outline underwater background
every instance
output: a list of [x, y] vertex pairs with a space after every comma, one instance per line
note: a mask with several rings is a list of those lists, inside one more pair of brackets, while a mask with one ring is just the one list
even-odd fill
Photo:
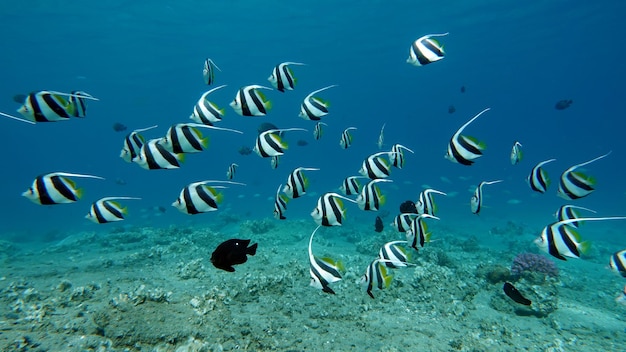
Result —
[[[0, 186], [0, 238], [3, 242], [2, 299], [9, 304], [34, 285], [42, 302], [55, 296], [47, 291], [62, 279], [74, 282], [116, 282], [117, 264], [130, 276], [165, 276], [181, 262], [201, 259], [206, 267], [195, 277], [205, 292], [221, 286], [232, 292], [243, 289], [236, 275], [267, 284], [246, 294], [271, 297], [279, 302], [261, 302], [268, 310], [303, 299], [311, 304], [350, 310], [356, 296], [399, 329], [412, 320], [400, 311], [384, 311], [398, 299], [410, 300], [417, 285], [395, 283], [379, 293], [375, 304], [355, 283], [371, 259], [365, 254], [371, 245], [371, 258], [385, 241], [405, 237], [388, 227], [403, 201], [416, 201], [421, 190], [431, 187], [449, 194], [436, 197], [440, 220], [429, 222], [434, 240], [413, 257], [425, 256], [421, 266], [404, 269], [416, 282], [437, 276], [454, 284], [476, 280], [476, 291], [502, 296], [501, 284], [485, 283], [482, 272], [472, 279], [461, 275], [487, 263], [507, 267], [518, 252], [542, 253], [532, 242], [566, 201], [556, 196], [559, 174], [572, 166], [612, 151], [608, 157], [586, 166], [583, 171], [597, 179], [597, 190], [588, 197], [570, 203], [596, 210], [595, 216], [626, 216], [624, 90], [626, 69], [623, 64], [626, 5], [623, 1], [301, 1], [288, 3], [245, 1], [124, 1], [19, 1], [0, 3], [0, 29], [3, 52], [0, 70], [0, 111], [12, 114], [19, 106], [12, 97], [41, 90], [86, 91], [100, 101], [89, 101], [87, 118], [32, 126], [0, 118], [5, 149]], [[623, 349], [625, 307], [614, 301], [626, 282], [608, 269], [608, 255], [625, 248], [623, 221], [585, 223], [580, 235], [593, 243], [590, 256], [557, 263], [569, 293], [563, 295], [572, 307], [601, 295], [593, 317], [611, 316], [609, 324], [598, 317], [588, 331], [555, 328], [554, 318], [517, 315], [512, 311], [494, 310], [493, 317], [508, 313], [522, 328], [539, 334], [501, 336], [489, 344], [451, 343], [432, 332], [430, 350], [503, 350], [516, 347], [529, 350], [559, 350], [554, 336], [570, 336], [562, 350]], [[365, 157], [381, 150], [375, 145], [384, 123], [384, 150], [399, 142], [416, 153], [405, 153], [406, 167], [392, 170], [391, 183], [378, 184], [388, 200], [379, 212], [363, 212], [350, 203], [342, 229], [323, 229], [319, 253], [356, 261], [334, 297], [308, 286], [306, 243], [315, 226], [310, 214], [321, 194], [337, 190], [345, 177], [357, 174]], [[187, 122], [200, 95], [210, 88], [202, 80], [202, 64], [209, 57], [222, 69], [215, 72], [215, 85], [228, 85], [210, 96], [227, 114], [216, 126], [241, 130], [243, 135], [203, 129], [211, 144], [205, 152], [190, 155], [178, 170], [145, 170], [118, 157], [125, 135], [132, 130], [156, 125], [160, 127], [143, 133], [147, 139], [160, 137], [172, 124]], [[64, 350], [73, 332], [112, 341], [81, 349], [176, 350], [192, 335], [198, 350], [229, 350], [224, 340], [248, 338], [204, 333], [200, 327], [183, 338], [136, 342], [122, 341], [102, 331], [59, 330], [57, 343], [39, 339], [42, 350]], [[274, 66], [288, 60], [307, 64], [291, 67], [298, 80], [294, 92], [264, 91], [273, 106], [266, 117], [241, 117], [228, 106], [240, 87], [252, 84], [271, 86], [267, 79]], [[21, 196], [37, 175], [58, 171], [97, 175], [107, 180], [76, 179], [85, 196], [77, 203], [39, 207]], [[185, 185], [200, 180], [225, 180], [229, 164], [239, 164], [234, 180], [247, 185], [223, 188], [224, 200], [217, 212], [189, 216], [170, 206]], [[358, 345], [367, 338], [358, 334], [347, 345], [315, 345], [328, 337], [316, 329], [317, 340], [308, 338], [306, 332], [283, 332], [283, 342], [298, 335], [305, 340], [290, 346], [248, 343], [247, 350], [421, 350], [407, 334], [397, 346], [393, 329], [387, 332], [388, 344]], [[271, 168], [268, 159], [238, 153], [241, 146], [253, 147], [259, 125], [264, 122], [309, 130], [285, 134], [289, 147], [276, 170]], [[207, 260], [218, 242], [237, 237], [252, 238], [266, 258], [252, 257], [233, 274], [218, 272]], [[484, 156], [468, 167], [444, 159], [448, 140], [461, 125], [486, 107], [492, 108], [464, 131], [488, 144]], [[285, 222], [272, 218], [276, 189], [295, 167], [320, 168], [306, 173], [310, 183], [305, 197], [289, 201]], [[130, 211], [124, 223], [96, 225], [84, 218], [91, 203], [105, 196], [129, 196], [143, 199], [124, 202]], [[331, 103], [322, 139], [313, 140], [313, 122], [297, 117], [302, 99], [313, 90], [335, 84], [339, 86], [319, 94]], [[55, 318], [51, 308], [41, 321], [4, 315], [0, 335], [6, 350], [30, 350], [16, 342], [22, 331], [47, 331]], [[406, 63], [411, 43], [423, 35], [450, 32], [440, 39], [446, 54], [444, 59], [419, 68]], [[173, 256], [144, 266], [139, 259], [124, 262], [122, 254], [195, 241], [204, 239]], [[552, 158], [558, 159], [545, 167], [553, 182], [544, 195], [532, 192], [525, 180], [535, 163]], [[479, 181], [505, 180], [484, 188], [484, 208], [478, 216], [470, 212], [469, 200]], [[181, 305], [200, 295], [194, 285], [172, 285], [164, 291], [173, 291]], [[286, 295], [267, 277], [283, 270], [297, 289]], [[117, 290], [99, 291], [81, 301], [106, 307]], [[428, 256], [429, 245], [446, 255], [455, 268], [440, 274], [441, 262]], [[460, 324], [472, 313], [463, 313], [447, 324], [460, 338], [473, 328]], [[101, 276], [62, 268], [103, 262]], [[514, 141], [523, 144], [524, 159], [515, 166], [508, 161]], [[338, 146], [342, 130], [354, 126], [352, 147], [344, 150]], [[329, 329], [336, 338], [362, 326], [357, 323]], [[38, 275], [43, 261], [57, 267], [53, 276]], [[384, 236], [373, 231], [376, 215], [382, 215], [385, 225]], [[81, 254], [80, 265], [66, 263], [66, 251]], [[236, 313], [253, 324], [259, 311]], [[574, 101], [568, 109], [558, 110], [554, 105], [565, 98]], [[251, 302], [233, 295], [231, 304], [245, 306]], [[120, 133], [111, 127], [118, 122], [129, 128]], [[287, 326], [305, 324], [295, 318], [285, 320]], [[108, 243], [106, 250], [93, 250], [95, 243]], [[469, 238], [474, 252], [462, 249]], [[142, 232], [137, 241], [122, 240]], [[200, 315], [211, 321], [208, 310]]]

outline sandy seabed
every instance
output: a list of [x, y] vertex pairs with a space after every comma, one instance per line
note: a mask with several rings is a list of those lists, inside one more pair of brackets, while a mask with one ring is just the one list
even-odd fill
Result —
[[[342, 261], [347, 268], [342, 281], [331, 284], [337, 295], [326, 294], [310, 286], [307, 248], [309, 236], [315, 225], [310, 221], [265, 219], [222, 227], [122, 228], [113, 226], [109, 232], [71, 234], [61, 242], [37, 249], [8, 242], [2, 244], [0, 278], [0, 350], [8, 351], [317, 351], [619, 351], [626, 345], [625, 307], [614, 302], [622, 282], [599, 264], [604, 254], [601, 247], [596, 250], [597, 260], [581, 261], [562, 270], [558, 280], [525, 276], [514, 283], [534, 303], [531, 308], [520, 306], [503, 295], [502, 285], [517, 248], [528, 248], [528, 234], [515, 233], [527, 231], [513, 228], [498, 235], [507, 250], [498, 250], [482, 245], [473, 237], [459, 237], [442, 228], [432, 238], [439, 238], [412, 255], [413, 267], [392, 270], [394, 278], [390, 288], [374, 291], [375, 299], [370, 298], [358, 281], [382, 244], [402, 237], [389, 229], [378, 235], [368, 227], [361, 230], [342, 228], [323, 229], [316, 235], [313, 251], [318, 256], [329, 256]], [[230, 238], [249, 238], [260, 244], [256, 255], [230, 273], [213, 268], [209, 260], [211, 252], [219, 243]]]

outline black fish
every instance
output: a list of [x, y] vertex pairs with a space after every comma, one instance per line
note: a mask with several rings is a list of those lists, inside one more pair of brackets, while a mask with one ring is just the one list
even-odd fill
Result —
[[461, 93], [465, 93], [466, 89], [465, 86], [461, 86], [460, 91]]
[[456, 108], [452, 105], [451, 104], [448, 108], [448, 113], [451, 114], [455, 112], [456, 110]]
[[127, 126], [124, 125], [124, 124], [117, 122], [115, 123], [114, 123], [112, 127], [114, 131], [119, 132], [127, 130]]
[[256, 243], [249, 247], [251, 240], [231, 239], [220, 244], [212, 254], [211, 259], [212, 264], [217, 268], [230, 272], [234, 272], [236, 270], [231, 266], [238, 264], [244, 264], [247, 260], [247, 255], [255, 255], [258, 243]]
[[383, 222], [380, 216], [377, 216], [375, 222], [375, 231], [378, 232], [382, 232], [384, 228]]
[[568, 109], [573, 102], [573, 100], [569, 99], [559, 100], [555, 105], [555, 109], [560, 110]]
[[297, 145], [300, 146], [304, 146], [308, 145], [308, 142], [305, 140], [301, 139], [297, 141]]
[[27, 96], [28, 95], [22, 94], [17, 94], [15, 95], [14, 95], [13, 99], [16, 103], [23, 104], [25, 103]]
[[416, 208], [416, 206], [414, 202], [410, 200], [407, 200], [400, 205], [400, 213], [417, 213]]
[[527, 305], [531, 305], [532, 302], [523, 296], [511, 283], [507, 282], [504, 283], [503, 289], [506, 295], [516, 302], [520, 304]]

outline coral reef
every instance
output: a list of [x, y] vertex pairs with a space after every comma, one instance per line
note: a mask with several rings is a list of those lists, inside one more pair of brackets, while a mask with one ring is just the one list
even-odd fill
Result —
[[558, 268], [554, 262], [545, 256], [531, 253], [519, 253], [514, 259], [511, 268], [511, 274], [514, 278], [518, 278], [527, 273], [534, 273], [543, 274], [550, 277], [557, 278], [559, 273]]

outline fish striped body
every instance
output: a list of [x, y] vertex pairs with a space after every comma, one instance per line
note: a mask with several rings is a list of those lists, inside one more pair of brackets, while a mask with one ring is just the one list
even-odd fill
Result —
[[286, 212], [287, 203], [289, 199], [288, 197], [280, 193], [281, 192], [282, 184], [278, 187], [276, 194], [274, 205], [274, 210], [273, 214], [276, 219], [280, 220], [284, 220], [287, 218], [284, 216], [285, 210]]
[[448, 195], [446, 193], [433, 189], [424, 189], [420, 194], [418, 199], [415, 203], [417, 214], [424, 214], [435, 215], [437, 208], [434, 202], [432, 194]]
[[418, 215], [419, 214], [404, 213], [397, 215], [394, 219], [392, 225], [398, 232], [405, 233], [410, 229], [411, 224], [413, 221]]
[[326, 226], [341, 226], [346, 213], [346, 209], [341, 199], [352, 202], [356, 202], [353, 200], [342, 196], [336, 193], [328, 192], [319, 197], [316, 208], [312, 211], [311, 215], [317, 225]]
[[115, 222], [124, 220], [127, 213], [127, 209], [121, 206], [116, 200], [137, 200], [141, 198], [127, 197], [105, 197], [95, 202], [91, 205], [90, 210], [85, 217], [86, 218], [95, 223], [100, 224], [111, 222]]
[[212, 85], [214, 83], [215, 75], [215, 69], [222, 70], [209, 58], [208, 58], [204, 61], [203, 72], [204, 83], [208, 85]]
[[584, 166], [601, 159], [611, 154], [611, 152], [608, 153], [583, 163], [575, 165], [566, 170], [560, 177], [559, 188], [557, 192], [558, 196], [567, 200], [573, 200], [585, 197], [592, 193], [595, 189], [594, 187], [596, 183], [594, 179], [583, 174], [583, 173], [574, 171], [578, 168]]
[[314, 168], [309, 168], [299, 167], [294, 169], [290, 175], [289, 175], [283, 191], [288, 197], [293, 199], [298, 198], [305, 194], [306, 194], [306, 189], [308, 186], [308, 180], [302, 171], [317, 171], [320, 169]]
[[344, 130], [341, 135], [340, 142], [340, 146], [344, 149], [345, 149], [349, 148], [352, 144], [353, 138], [350, 132], [350, 130], [355, 130], [358, 128], [354, 127], [349, 127]]
[[533, 191], [541, 193], [545, 193], [550, 184], [550, 180], [546, 171], [541, 167], [544, 165], [551, 162], [557, 159], [548, 159], [550, 160], [543, 161], [537, 164], [531, 171], [527, 178], [527, 182], [529, 186]]
[[611, 269], [619, 274], [623, 277], [626, 277], [626, 250], [622, 250], [617, 252], [610, 256], [609, 265]]
[[342, 267], [341, 263], [336, 262], [328, 258], [321, 258], [315, 257], [312, 251], [312, 243], [314, 235], [321, 226], [318, 226], [312, 233], [310, 237], [308, 250], [310, 266], [311, 286], [320, 289], [324, 292], [332, 294], [336, 293], [330, 288], [329, 284], [342, 280], [342, 278], [340, 271]]
[[375, 211], [379, 210], [381, 205], [385, 204], [385, 198], [382, 194], [376, 183], [381, 182], [393, 182], [390, 180], [380, 179], [372, 180], [365, 185], [356, 199], [357, 204], [361, 210], [370, 211]]
[[134, 130], [125, 137], [122, 150], [120, 156], [125, 162], [130, 162], [139, 155], [141, 149], [145, 142], [145, 140], [143, 136], [138, 133], [158, 127], [157, 125], [146, 128]]
[[258, 85], [250, 85], [241, 88], [236, 95], [234, 99], [230, 104], [235, 112], [242, 116], [265, 116], [271, 107], [271, 103], [266, 99], [264, 95], [259, 89], [264, 89], [273, 90], [270, 88]]
[[363, 162], [360, 170], [359, 171], [360, 174], [367, 177], [371, 179], [379, 179], [386, 178], [390, 176], [391, 169], [391, 165], [387, 160], [379, 157], [384, 154], [389, 154], [389, 152], [380, 152], [371, 155], [366, 158]]
[[473, 164], [475, 159], [482, 156], [485, 145], [472, 137], [462, 135], [463, 130], [476, 119], [484, 113], [491, 109], [487, 108], [476, 115], [457, 130], [450, 140], [445, 158], [453, 162], [468, 166]]
[[421, 37], [414, 41], [409, 50], [409, 58], [407, 59], [407, 63], [417, 66], [423, 66], [440, 60], [444, 58], [445, 54], [443, 47], [434, 37], [444, 36], [449, 33], [445, 33], [443, 34], [432, 34]]
[[220, 108], [212, 102], [207, 99], [208, 95], [215, 91], [227, 86], [223, 85], [212, 89], [202, 94], [202, 95], [194, 107], [190, 119], [197, 123], [211, 126], [218, 122], [222, 120], [222, 116], [225, 114], [224, 110]]
[[482, 188], [484, 185], [488, 185], [502, 182], [504, 180], [498, 180], [496, 181], [483, 181], [477, 186], [475, 191], [470, 201], [471, 211], [475, 214], [479, 214], [482, 208], [482, 199], [483, 201], [482, 192]]
[[296, 79], [289, 65], [305, 65], [305, 64], [294, 62], [284, 62], [275, 66], [271, 74], [268, 79], [270, 82], [278, 91], [283, 92], [286, 90], [293, 90], [295, 87]]
[[319, 121], [321, 118], [329, 113], [328, 109], [329, 103], [313, 95], [323, 91], [338, 86], [336, 85], [332, 85], [314, 91], [307, 95], [303, 101], [301, 105], [301, 110], [299, 116], [306, 120]]
[[388, 274], [386, 268], [382, 263], [382, 259], [378, 258], [371, 262], [368, 266], [364, 275], [362, 276], [361, 281], [366, 287], [366, 291], [369, 296], [373, 299], [375, 298], [372, 292], [373, 288], [377, 287], [381, 290], [390, 286], [392, 280], [392, 276]]
[[399, 244], [407, 244], [407, 241], [393, 241], [384, 244], [379, 251], [379, 258], [384, 260], [383, 264], [389, 268], [398, 268], [407, 266], [408, 258], [408, 254], [403, 248], [396, 246]]
[[145, 169], [151, 170], [158, 169], [175, 169], [179, 168], [184, 160], [184, 155], [170, 152], [163, 146], [159, 143], [161, 139], [153, 139], [143, 144], [138, 154], [132, 161]]
[[98, 176], [66, 173], [64, 172], [53, 172], [36, 177], [29, 189], [21, 194], [36, 204], [45, 205], [65, 204], [78, 201], [82, 195], [82, 190], [78, 189], [74, 181], [68, 177], [81, 177], [86, 178], [105, 179]]
[[425, 218], [431, 218], [439, 220], [439, 218], [428, 214], [420, 214], [414, 218], [410, 225], [409, 229], [406, 232], [406, 237], [408, 245], [418, 251], [418, 245], [423, 248], [425, 243], [430, 241], [431, 234], [428, 231], [427, 224], [422, 220]]

